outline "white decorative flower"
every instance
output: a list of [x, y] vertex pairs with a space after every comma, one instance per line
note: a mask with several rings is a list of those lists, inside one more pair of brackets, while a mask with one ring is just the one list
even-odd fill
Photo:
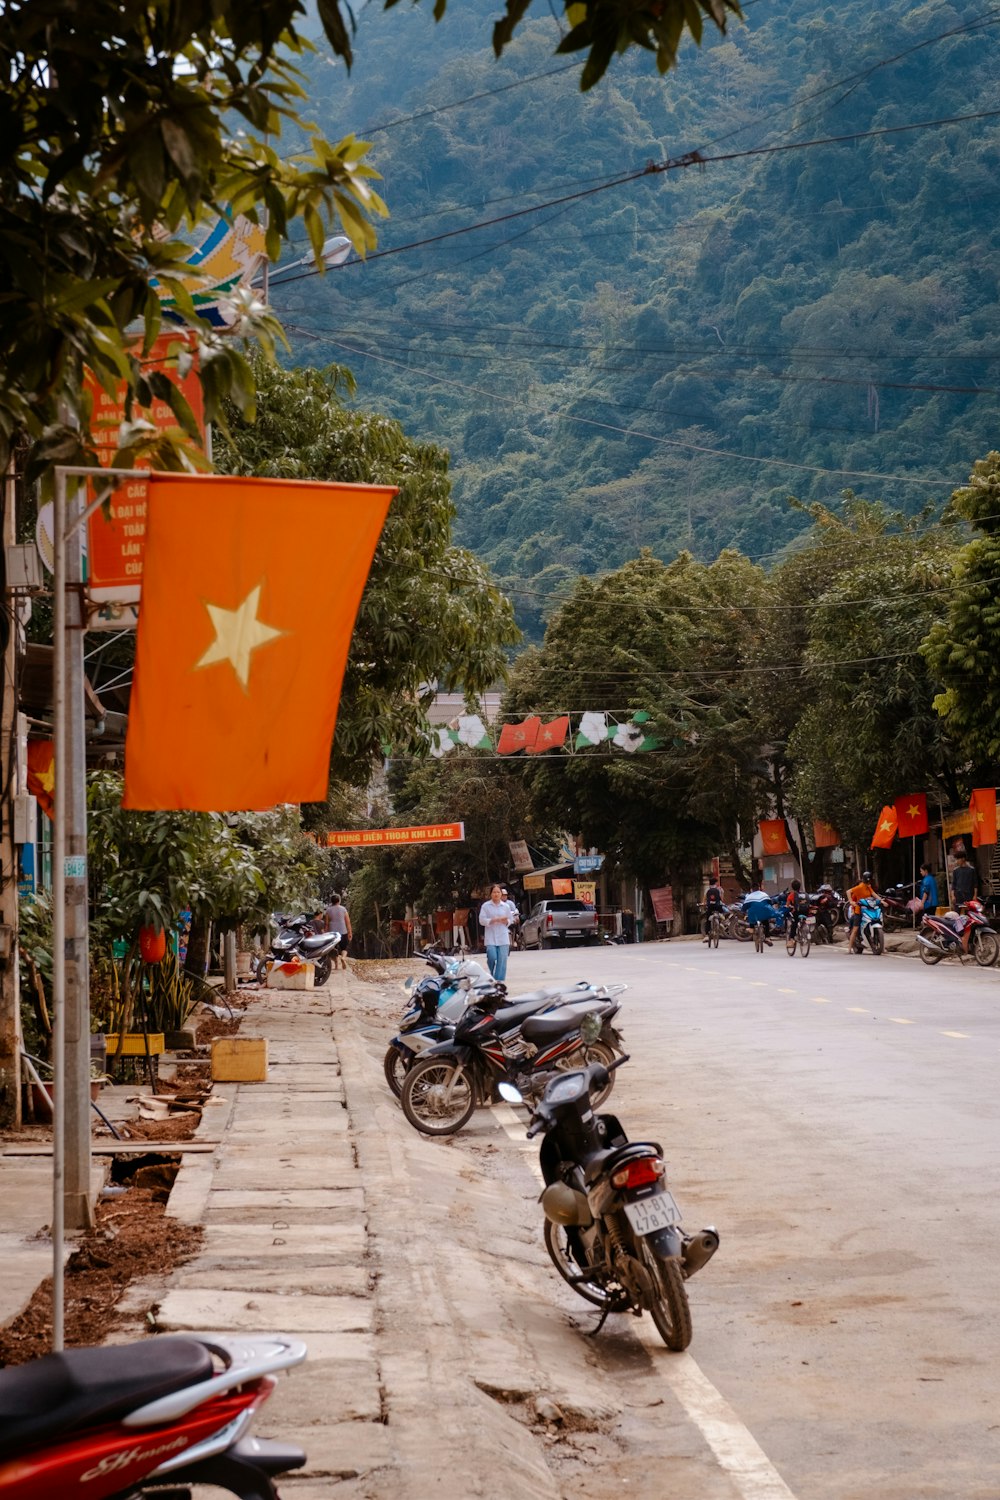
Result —
[[629, 753], [636, 753], [645, 738], [644, 730], [631, 721], [617, 726], [612, 742], [615, 748], [619, 748]]
[[578, 727], [578, 736], [587, 743], [595, 745], [600, 743], [607, 737], [607, 729], [606, 716], [603, 712], [593, 711], [587, 711], [582, 715]]
[[439, 728], [432, 731], [430, 738], [430, 753], [432, 757], [440, 759], [450, 751], [454, 749], [455, 742], [448, 730]]
[[458, 718], [458, 740], [472, 748], [481, 747], [490, 743], [488, 733], [480, 715], [463, 715]]

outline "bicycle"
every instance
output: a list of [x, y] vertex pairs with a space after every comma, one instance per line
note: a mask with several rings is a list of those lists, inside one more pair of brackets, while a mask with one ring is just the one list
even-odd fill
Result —
[[764, 926], [763, 922], [753, 923], [752, 934], [754, 947], [756, 952], [762, 953], [765, 945], [765, 939]]
[[724, 919], [722, 910], [717, 909], [713, 911], [709, 919], [708, 928], [708, 945], [718, 949], [721, 937], [728, 933], [728, 916]]
[[808, 956], [812, 945], [815, 922], [815, 918], [808, 916], [800, 916], [793, 931], [790, 923], [785, 940], [786, 951], [789, 957], [793, 958], [798, 950], [804, 958]]

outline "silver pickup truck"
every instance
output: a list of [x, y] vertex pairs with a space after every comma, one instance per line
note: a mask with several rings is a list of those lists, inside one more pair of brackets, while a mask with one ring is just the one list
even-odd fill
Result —
[[524, 946], [544, 949], [565, 945], [570, 939], [582, 943], [597, 943], [600, 937], [598, 915], [595, 908], [578, 899], [566, 898], [553, 898], [537, 903], [522, 924]]

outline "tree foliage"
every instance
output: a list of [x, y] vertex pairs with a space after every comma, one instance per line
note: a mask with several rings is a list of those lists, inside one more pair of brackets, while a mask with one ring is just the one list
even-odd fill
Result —
[[994, 784], [1000, 752], [1000, 543], [1000, 453], [992, 451], [975, 463], [968, 485], [953, 492], [951, 509], [970, 523], [976, 534], [960, 551], [954, 561], [953, 587], [945, 614], [930, 629], [923, 650], [930, 670], [943, 686], [933, 703], [949, 736], [954, 740], [966, 764], [966, 785]]

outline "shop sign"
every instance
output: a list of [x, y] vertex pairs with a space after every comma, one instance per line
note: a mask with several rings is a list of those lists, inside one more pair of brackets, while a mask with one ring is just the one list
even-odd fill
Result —
[[526, 874], [523, 880], [523, 887], [525, 891], [533, 891], [544, 890], [546, 881], [545, 874]]
[[674, 915], [673, 894], [671, 885], [661, 888], [650, 889], [649, 893], [655, 918], [658, 923], [668, 923], [672, 921]]
[[508, 846], [512, 857], [514, 870], [518, 873], [530, 871], [534, 868], [531, 854], [525, 841], [511, 841]]
[[604, 856], [600, 855], [588, 855], [586, 856], [577, 856], [574, 860], [574, 873], [579, 875], [597, 872], [602, 868]]
[[592, 907], [596, 905], [596, 883], [591, 881], [580, 881], [578, 880], [574, 882], [574, 892], [577, 899]]
[[326, 836], [327, 847], [359, 848], [405, 846], [432, 843], [465, 841], [464, 822], [456, 823], [361, 830], [345, 830], [329, 832]]

